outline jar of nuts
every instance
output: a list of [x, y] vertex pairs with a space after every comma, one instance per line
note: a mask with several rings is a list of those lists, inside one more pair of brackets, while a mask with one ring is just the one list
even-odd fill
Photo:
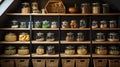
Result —
[[87, 46], [83, 45], [79, 46], [77, 49], [77, 53], [80, 55], [86, 55], [88, 51], [87, 50]]
[[68, 55], [74, 55], [75, 54], [75, 50], [73, 46], [69, 45], [71, 46], [67, 46], [65, 50], [65, 54]]
[[44, 54], [44, 47], [42, 46], [38, 46], [36, 50], [36, 53], [40, 55]]
[[103, 21], [100, 21], [100, 28], [107, 28], [107, 24], [105, 20], [101, 20]]
[[96, 54], [101, 55], [106, 55], [107, 53], [107, 48], [105, 46], [99, 45], [101, 46], [96, 46], [95, 50]]
[[18, 50], [18, 54], [21, 55], [28, 55], [29, 54], [29, 50], [27, 46], [20, 46]]
[[74, 40], [74, 36], [73, 33], [69, 32], [68, 34], [67, 32], [66, 41], [73, 41]]
[[20, 34], [19, 37], [19, 41], [29, 41], [30, 39], [30, 35], [27, 33], [24, 32]]

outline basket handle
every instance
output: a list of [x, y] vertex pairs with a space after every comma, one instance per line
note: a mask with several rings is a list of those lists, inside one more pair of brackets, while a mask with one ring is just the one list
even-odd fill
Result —
[[98, 60], [98, 62], [102, 62], [102, 60]]
[[50, 62], [54, 62], [54, 60], [50, 60]]
[[20, 60], [20, 62], [24, 62], [26, 60]]
[[66, 62], [70, 62], [70, 60], [66, 60]]
[[85, 62], [85, 60], [80, 60], [80, 62]]
[[37, 62], [41, 62], [41, 60], [37, 60]]
[[5, 62], [9, 62], [11, 60], [5, 60]]

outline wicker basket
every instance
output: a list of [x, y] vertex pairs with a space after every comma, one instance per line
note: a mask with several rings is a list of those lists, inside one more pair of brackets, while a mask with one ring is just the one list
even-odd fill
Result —
[[16, 65], [16, 67], [28, 67], [29, 65], [29, 59], [15, 59]]
[[0, 59], [0, 62], [1, 66], [0, 67], [14, 67], [14, 60], [12, 59]]
[[58, 59], [47, 59], [46, 62], [46, 67], [58, 67]]
[[62, 67], [74, 67], [75, 63], [75, 60], [73, 59], [62, 59]]
[[45, 67], [45, 59], [34, 59], [32, 60], [33, 62], [33, 67]]
[[120, 59], [110, 59], [109, 62], [109, 67], [120, 67]]
[[89, 67], [89, 59], [76, 59], [76, 67]]
[[94, 64], [94, 67], [106, 67], [107, 65], [107, 59], [95, 59], [93, 60]]

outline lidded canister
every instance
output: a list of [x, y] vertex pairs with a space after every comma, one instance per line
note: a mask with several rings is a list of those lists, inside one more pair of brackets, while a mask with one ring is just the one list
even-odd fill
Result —
[[82, 3], [81, 6], [81, 13], [90, 13], [90, 4], [86, 3]]
[[16, 20], [12, 20], [12, 23], [11, 28], [18, 28], [19, 24], [18, 26], [18, 21]]
[[96, 33], [96, 37], [95, 41], [105, 41], [105, 37], [104, 33], [98, 32], [100, 33]]
[[8, 55], [12, 55], [16, 54], [16, 50], [15, 46], [7, 46], [6, 48], [5, 46], [4, 54]]
[[25, 22], [20, 22], [20, 28], [27, 28], [27, 23]]
[[99, 3], [92, 3], [92, 13], [96, 14], [100, 13], [100, 7]]
[[69, 45], [70, 46], [66, 46], [65, 53], [65, 54], [70, 55], [74, 55], [75, 53], [75, 48], [73, 46]]
[[54, 41], [55, 39], [54, 33], [50, 32], [48, 32], [46, 37], [46, 41]]
[[102, 13], [109, 13], [109, 5], [107, 4], [102, 4]]
[[44, 47], [40, 45], [40, 47], [39, 45], [36, 49], [36, 53], [40, 55], [44, 54]]
[[30, 6], [28, 2], [24, 2], [23, 4], [22, 2], [23, 6], [21, 10], [22, 13], [30, 13]]
[[36, 21], [34, 27], [37, 28], [41, 28], [42, 25], [40, 21]]
[[109, 54], [112, 55], [119, 55], [120, 54], [119, 47], [115, 46], [110, 46], [109, 49]]
[[17, 35], [14, 33], [10, 33], [12, 32], [8, 33], [5, 35], [5, 41], [12, 42], [16, 41], [17, 39]]
[[70, 25], [71, 28], [76, 28], [77, 26], [76, 20], [71, 20]]
[[84, 33], [80, 32], [78, 33], [77, 34], [77, 41], [83, 41], [84, 39]]
[[115, 20], [110, 20], [109, 23], [109, 27], [112, 28], [116, 28], [117, 27], [116, 22]]
[[53, 46], [47, 46], [47, 48], [46, 53], [50, 55], [54, 55], [55, 53], [55, 47]]
[[79, 46], [78, 46], [77, 50], [77, 54], [82, 55], [86, 55], [88, 51], [87, 48], [87, 46], [83, 45]]
[[68, 22], [67, 21], [63, 21], [62, 24], [62, 28], [68, 28]]
[[98, 21], [94, 20], [92, 22], [92, 28], [98, 28]]
[[107, 28], [107, 22], [105, 20], [101, 20], [103, 21], [100, 21], [100, 28]]
[[57, 28], [57, 23], [58, 22], [55, 21], [51, 22], [51, 28]]
[[66, 41], [73, 41], [74, 40], [74, 36], [72, 32], [69, 32], [68, 34], [67, 32]]
[[86, 28], [87, 25], [85, 20], [83, 19], [81, 19], [80, 22], [80, 28]]
[[95, 50], [96, 54], [101, 55], [106, 55], [107, 53], [107, 48], [105, 46], [101, 45], [97, 46], [96, 46]]
[[119, 41], [119, 37], [118, 33], [109, 33], [108, 40], [109, 41]]
[[44, 33], [40, 32], [36, 33], [36, 41], [44, 41], [45, 37], [44, 39]]

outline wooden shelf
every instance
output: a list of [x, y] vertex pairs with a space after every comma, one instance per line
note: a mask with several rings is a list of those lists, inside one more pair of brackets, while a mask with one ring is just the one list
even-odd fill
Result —
[[61, 28], [61, 30], [90, 30], [90, 28]]
[[77, 55], [79, 54], [71, 55], [61, 54], [61, 57], [65, 57], [69, 58], [76, 57], [90, 57], [90, 55], [89, 54], [85, 55]]
[[59, 30], [59, 28], [32, 28], [32, 30]]
[[61, 41], [61, 44], [90, 44], [90, 41], [80, 41], [82, 42], [72, 41], [69, 42], [65, 41]]
[[44, 54], [42, 55], [32, 54], [32, 57], [59, 57], [59, 54], [52, 55]]
[[42, 42], [32, 41], [33, 44], [59, 44], [59, 41], [55, 41], [51, 42], [45, 41]]
[[91, 29], [94, 30], [120, 30], [120, 28], [94, 28], [96, 29]]
[[0, 30], [31, 30], [28, 28], [0, 28]]
[[107, 58], [107, 57], [114, 58], [120, 58], [120, 55], [99, 55], [93, 54], [93, 57], [98, 58], [96, 57], [100, 58], [98, 57], [102, 58], [100, 57], [104, 58], [102, 57]]
[[11, 58], [17, 58], [15, 57], [19, 58], [26, 57], [30, 57], [30, 55], [20, 55], [17, 54], [13, 55], [0, 55], [0, 57], [3, 57], [8, 58], [6, 57]]
[[0, 41], [0, 44], [30, 44], [30, 41], [20, 41], [10, 42], [4, 41]]
[[120, 44], [120, 42], [111, 42], [107, 41], [103, 42], [99, 42], [93, 41], [92, 44]]

